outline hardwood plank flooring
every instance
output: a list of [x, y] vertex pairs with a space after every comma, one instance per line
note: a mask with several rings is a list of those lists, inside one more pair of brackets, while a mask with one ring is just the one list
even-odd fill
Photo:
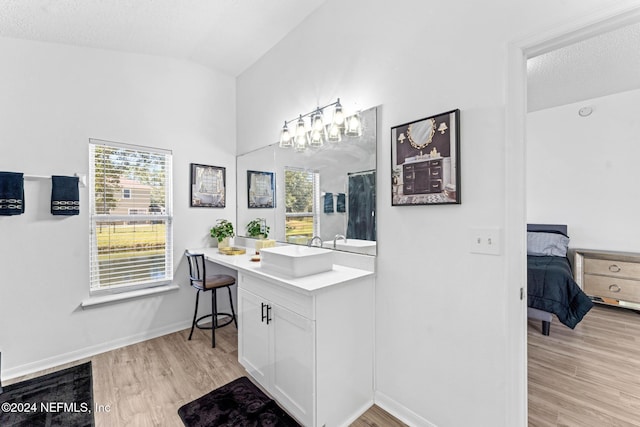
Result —
[[[528, 321], [528, 342], [529, 426], [604, 427], [640, 427], [640, 314], [629, 310], [596, 305], [573, 331], [554, 321], [549, 337], [541, 335], [540, 321]], [[246, 373], [237, 360], [237, 330], [231, 325], [216, 331], [217, 348], [210, 348], [210, 331], [195, 330], [193, 341], [187, 342], [188, 330], [182, 331], [4, 382], [5, 385], [92, 360], [95, 404], [110, 408], [95, 413], [96, 426], [182, 426], [176, 410], [181, 406]], [[358, 427], [388, 427], [405, 425], [375, 405], [351, 425]]]
[[572, 331], [554, 319], [549, 336], [542, 336], [540, 321], [528, 320], [528, 388], [529, 426], [603, 427], [608, 426], [623, 427], [640, 426], [640, 314], [633, 311], [609, 306], [596, 305]]
[[[3, 382], [3, 386], [92, 360], [94, 403], [110, 410], [95, 411], [96, 426], [115, 427], [125, 426], [142, 427], [149, 426], [184, 427], [177, 413], [179, 407], [239, 377], [248, 375], [237, 359], [237, 331], [233, 324], [216, 330], [216, 348], [212, 350], [210, 331], [195, 330], [192, 341], [187, 341], [189, 330], [185, 330], [104, 353], [78, 361]], [[352, 425], [358, 427], [399, 427], [405, 425], [380, 408], [374, 405]]]

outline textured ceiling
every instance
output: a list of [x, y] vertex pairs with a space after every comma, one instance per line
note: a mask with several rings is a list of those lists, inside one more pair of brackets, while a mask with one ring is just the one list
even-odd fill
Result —
[[640, 24], [630, 25], [530, 59], [527, 64], [528, 74], [528, 111], [530, 112], [640, 88]]
[[0, 0], [0, 36], [156, 55], [166, 56], [191, 60], [211, 68], [236, 76], [252, 64], [322, 4], [324, 0], [72, 0]]

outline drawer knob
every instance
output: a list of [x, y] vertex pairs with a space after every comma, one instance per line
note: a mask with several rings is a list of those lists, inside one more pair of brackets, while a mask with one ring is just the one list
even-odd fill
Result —
[[614, 264], [613, 264], [609, 266], [609, 271], [613, 272], [617, 272], [616, 273], [621, 271], [621, 268], [618, 266]]
[[621, 289], [618, 285], [614, 284], [613, 284], [609, 286], [609, 290], [616, 293], [621, 291]]

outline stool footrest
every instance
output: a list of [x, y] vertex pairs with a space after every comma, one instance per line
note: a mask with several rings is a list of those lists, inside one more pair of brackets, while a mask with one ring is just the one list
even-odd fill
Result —
[[[222, 316], [226, 316], [230, 318], [222, 323], [218, 322], [216, 329], [226, 326], [233, 322], [233, 318], [232, 314], [219, 312], [218, 314], [217, 312], [218, 317]], [[203, 326], [199, 324], [202, 320], [210, 318], [212, 318], [212, 314], [208, 314], [200, 317], [196, 320], [195, 325], [198, 329], [209, 330], [213, 328], [210, 326]], [[213, 326], [213, 322], [211, 322], [212, 324]]]

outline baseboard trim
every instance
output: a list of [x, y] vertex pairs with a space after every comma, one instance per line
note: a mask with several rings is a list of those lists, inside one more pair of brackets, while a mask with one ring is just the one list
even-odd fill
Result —
[[69, 352], [26, 364], [3, 370], [3, 380], [7, 380], [11, 379], [58, 366], [126, 346], [162, 336], [189, 328], [191, 325], [191, 321], [182, 321], [152, 330], [143, 332], [126, 337]]
[[437, 427], [437, 426], [404, 406], [380, 391], [375, 391], [375, 404], [409, 426], [432, 427]]
[[346, 427], [351, 425], [370, 408], [372, 407], [374, 403], [373, 398], [372, 399], [368, 401], [364, 404], [349, 417], [348, 417], [346, 422], [342, 425]]

